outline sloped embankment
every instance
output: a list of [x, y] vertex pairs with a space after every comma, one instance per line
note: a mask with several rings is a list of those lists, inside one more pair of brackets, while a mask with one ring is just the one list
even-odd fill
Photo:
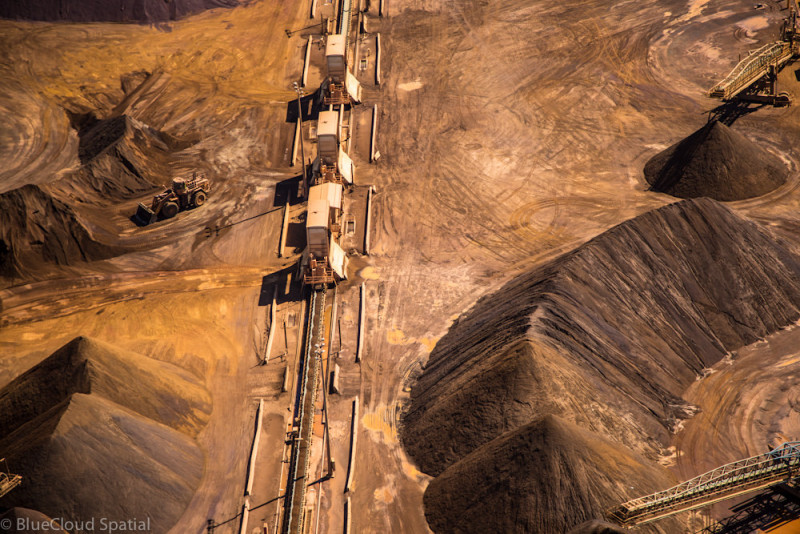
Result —
[[0, 17], [12, 19], [82, 22], [133, 22], [148, 23], [174, 20], [209, 9], [220, 7], [233, 7], [239, 4], [238, 0], [106, 0], [101, 2], [81, 0], [31, 0], [24, 2], [0, 2]]
[[717, 121], [712, 121], [689, 136], [650, 159], [644, 167], [644, 175], [652, 190], [683, 198], [707, 197], [722, 201], [735, 201], [764, 195], [786, 182], [788, 171], [783, 162], [740, 133]]
[[58, 185], [62, 188], [70, 187], [75, 196], [82, 200], [91, 195], [98, 195], [104, 204], [117, 200], [124, 200], [156, 189], [159, 184], [167, 183], [171, 177], [168, 164], [171, 154], [170, 139], [157, 130], [125, 115], [115, 117], [90, 123], [80, 131], [79, 156], [82, 166], [76, 173], [60, 181]]
[[[437, 476], [480, 447], [545, 416], [553, 415], [653, 459], [679, 420], [693, 413], [679, 397], [697, 375], [734, 349], [754, 341], [798, 319], [800, 298], [800, 262], [763, 228], [738, 216], [710, 198], [678, 202], [622, 223], [540, 269], [516, 279], [495, 294], [482, 299], [438, 342], [418, 383], [413, 387], [401, 434], [406, 449], [424, 472]], [[597, 512], [563, 490], [571, 484], [570, 478], [549, 480], [549, 491], [577, 510], [573, 517]], [[509, 492], [513, 484], [499, 477], [495, 491]], [[478, 491], [477, 486], [463, 489], [466, 494]], [[603, 492], [617, 495], [607, 483]], [[427, 510], [428, 514], [445, 514], [444, 510]], [[626, 491], [619, 495], [634, 496], [638, 491]]]
[[601, 517], [605, 509], [624, 500], [630, 493], [645, 494], [670, 486], [673, 482], [664, 469], [652, 464], [612, 442], [554, 416], [546, 416], [512, 432], [507, 433], [474, 451], [447, 469], [430, 484], [424, 496], [426, 516], [434, 532], [528, 532], [545, 533], [566, 532], [572, 527], [595, 517]]
[[2, 499], [3, 506], [20, 506], [38, 510], [50, 516], [76, 519], [98, 517], [129, 519], [136, 514], [150, 517], [153, 532], [166, 532], [183, 512], [201, 478], [203, 467], [203, 454], [193, 438], [206, 423], [210, 413], [209, 395], [196, 378], [177, 367], [116, 348], [102, 342], [80, 337], [70, 342], [39, 364], [10, 383], [0, 393], [0, 449], [26, 482]]
[[110, 258], [125, 253], [125, 248], [100, 242], [93, 237], [88, 225], [80, 219], [81, 203], [94, 203], [108, 210], [111, 205], [158, 189], [170, 180], [169, 159], [180, 143], [143, 123], [124, 115], [98, 121], [92, 114], [86, 114], [78, 126], [80, 136], [79, 157], [82, 164], [79, 169], [50, 184], [40, 186], [28, 185], [3, 193], [0, 197], [0, 277], [22, 277], [53, 265], [66, 266]]
[[53, 195], [48, 186], [28, 185], [0, 194], [0, 276], [8, 277], [29, 274], [47, 264], [66, 265], [109, 258], [122, 253], [121, 248], [102, 243], [94, 239], [84, 224], [80, 221], [73, 208]]

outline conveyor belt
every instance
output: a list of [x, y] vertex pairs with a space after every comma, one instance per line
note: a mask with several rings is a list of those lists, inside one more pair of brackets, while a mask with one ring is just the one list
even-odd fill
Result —
[[608, 519], [622, 525], [629, 526], [644, 523], [703, 506], [789, 480], [798, 475], [800, 468], [800, 442], [787, 442], [772, 451], [725, 465], [669, 489], [623, 503], [606, 514]]
[[284, 499], [284, 514], [282, 526], [282, 534], [298, 534], [302, 532], [310, 455], [313, 433], [320, 365], [321, 348], [324, 343], [325, 329], [324, 315], [326, 296], [326, 288], [312, 292], [308, 309], [308, 330], [303, 360], [303, 367], [299, 390], [298, 409], [296, 416], [298, 430], [293, 440], [288, 482]]

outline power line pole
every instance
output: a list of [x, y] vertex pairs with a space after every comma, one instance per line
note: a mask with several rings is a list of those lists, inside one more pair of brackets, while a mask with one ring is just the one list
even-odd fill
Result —
[[302, 110], [301, 99], [304, 94], [304, 92], [299, 86], [297, 82], [293, 82], [293, 87], [297, 94], [298, 118], [298, 122], [300, 133], [300, 142], [302, 163], [303, 175], [303, 196], [307, 198], [309, 185], [307, 177], [306, 161], [304, 149], [303, 131], [302, 122]]

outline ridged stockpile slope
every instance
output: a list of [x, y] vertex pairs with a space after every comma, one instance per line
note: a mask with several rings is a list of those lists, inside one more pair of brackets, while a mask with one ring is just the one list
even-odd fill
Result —
[[[674, 426], [693, 412], [679, 397], [688, 384], [727, 353], [794, 322], [800, 314], [800, 260], [790, 253], [765, 229], [732, 213], [728, 208], [708, 198], [677, 202], [624, 222], [542, 268], [514, 280], [497, 293], [483, 298], [457, 321], [436, 346], [419, 381], [413, 386], [401, 433], [405, 447], [423, 471], [435, 476], [483, 445], [546, 415], [555, 415], [654, 460]], [[560, 494], [568, 503], [571, 495]], [[558, 482], [569, 487], [568, 479]]]
[[127, 199], [155, 189], [170, 180], [168, 161], [171, 154], [170, 139], [155, 129], [124, 115], [91, 123], [80, 131], [79, 156], [82, 166], [76, 173], [61, 180], [57, 185], [62, 189], [68, 189], [77, 198], [82, 200], [96, 194], [104, 204], [118, 200]]
[[83, 223], [79, 220], [74, 209], [54, 196], [48, 186], [27, 185], [0, 195], [0, 276], [10, 277], [28, 275], [45, 264], [66, 265], [109, 258], [121, 253], [122, 249], [99, 242], [93, 238]]
[[24, 423], [38, 416], [75, 393], [99, 395], [155, 421], [172, 427], [190, 435], [195, 435], [206, 424], [211, 410], [210, 396], [198, 378], [177, 366], [140, 355], [91, 338], [81, 336], [74, 339], [0, 390], [0, 436], [9, 434]]
[[105, 343], [81, 337], [70, 342], [42, 362], [7, 385], [0, 393], [0, 448], [16, 472], [23, 476], [25, 483], [0, 501], [3, 506], [20, 506], [38, 510], [50, 516], [74, 519], [100, 517], [125, 519], [137, 515], [151, 517], [153, 532], [166, 532], [179, 517], [199, 482], [203, 469], [203, 455], [193, 438], [208, 421], [211, 406], [208, 394], [196, 378], [173, 365], [121, 350]]
[[[603, 514], [604, 510], [635, 495], [647, 494], [675, 483], [663, 468], [653, 465], [612, 442], [553, 416], [546, 416], [480, 447], [448, 468], [430, 484], [424, 496], [426, 518], [434, 532], [513, 532], [562, 533]], [[666, 532], [677, 532], [676, 524], [668, 522], [658, 526]], [[587, 525], [582, 531], [592, 531]]]
[[761, 196], [785, 183], [788, 173], [786, 166], [781, 160], [738, 132], [719, 122], [715, 121], [707, 124], [686, 138], [650, 159], [645, 166], [644, 175], [652, 190], [683, 198], [709, 197], [721, 201], [732, 201]]
[[173, 0], [169, 1], [159, 0], [27, 0], [23, 2], [12, 0], [2, 0], [0, 4], [0, 18], [52, 21], [90, 22], [96, 21], [149, 23], [174, 20], [212, 8], [223, 7], [232, 7], [238, 5], [238, 0]]

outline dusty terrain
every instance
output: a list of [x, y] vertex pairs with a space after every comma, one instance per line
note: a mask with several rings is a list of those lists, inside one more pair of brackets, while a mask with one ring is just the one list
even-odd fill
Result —
[[[303, 309], [285, 289], [302, 244], [302, 204], [292, 204], [288, 257], [277, 257], [283, 202], [275, 200], [277, 185], [300, 174], [290, 166], [294, 124], [287, 121], [287, 104], [296, 97], [290, 83], [300, 78], [306, 42], [320, 27], [285, 34], [309, 26], [310, 2], [253, 1], [232, 9], [212, 10], [177, 21], [150, 25], [0, 21], [0, 174], [2, 291], [0, 386], [7, 385], [79, 335], [191, 372], [211, 397], [209, 421], [196, 430], [170, 429], [170, 436], [187, 443], [184, 454], [168, 461], [183, 492], [170, 506], [174, 533], [203, 532], [208, 518], [225, 523], [216, 532], [237, 532], [258, 398], [265, 401], [259, 464], [248, 531], [273, 528], [291, 393], [280, 393], [284, 367], [293, 372]], [[649, 191], [642, 170], [649, 159], [702, 127], [717, 105], [703, 93], [735, 64], [739, 55], [776, 38], [782, 3], [771, 1], [762, 10], [745, 1], [583, 2], [386, 0], [384, 17], [377, 17], [378, 2], [369, 2], [368, 30], [382, 33], [383, 84], [374, 86], [372, 35], [359, 46], [358, 75], [365, 87], [365, 105], [353, 110], [355, 159], [358, 185], [374, 184], [372, 255], [352, 258], [352, 282], [339, 288], [336, 362], [341, 366], [341, 395], [330, 396], [330, 430], [337, 467], [335, 478], [315, 484], [308, 502], [319, 503], [318, 531], [341, 533], [352, 399], [359, 399], [358, 442], [351, 498], [353, 532], [425, 532], [428, 528], [423, 495], [431, 480], [420, 461], [410, 459], [398, 438], [398, 420], [434, 346], [462, 313], [524, 272], [530, 272], [628, 219], [675, 201], [674, 197]], [[721, 461], [762, 451], [775, 438], [798, 438], [794, 404], [773, 391], [792, 383], [796, 362], [792, 343], [754, 343], [684, 392], [676, 385], [669, 393], [715, 417], [694, 417], [675, 427], [652, 425], [674, 479], [692, 476]], [[732, 218], [756, 221], [790, 253], [796, 252], [799, 233], [797, 174], [798, 107], [739, 111], [731, 127], [782, 161], [789, 173], [785, 184], [760, 197], [726, 204]], [[88, 458], [118, 455], [130, 458], [139, 474], [153, 468], [153, 455], [130, 456], [86, 414], [120, 418], [136, 436], [158, 435], [153, 426], [97, 395], [78, 392], [45, 422], [49, 429], [72, 425], [76, 445], [104, 439], [114, 446], [104, 452], [70, 445]], [[207, 174], [214, 186], [206, 206], [142, 229], [129, 220], [137, 204], [174, 176], [187, 176], [196, 170]], [[362, 362], [355, 364], [358, 282], [367, 284], [367, 332]], [[277, 285], [279, 333], [268, 365], [261, 366], [270, 298]], [[364, 139], [372, 104], [379, 104], [378, 162], [369, 166]], [[97, 475], [79, 501], [91, 501], [93, 489], [117, 483], [134, 492], [140, 482]], [[678, 382], [688, 385], [719, 357], [697, 349], [706, 360], [686, 369]], [[99, 123], [120, 134], [95, 138], [102, 150], [94, 156], [87, 135]], [[780, 74], [781, 89], [800, 97], [792, 65]], [[126, 514], [152, 514], [159, 498], [146, 496]], [[47, 476], [64, 484], [74, 472], [67, 461]], [[739, 287], [720, 273], [721, 305]], [[728, 350], [770, 333], [770, 329], [754, 329]], [[53, 515], [61, 504], [42, 499], [39, 511]], [[16, 465], [30, 478], [42, 462]], [[747, 382], [733, 397], [726, 380]], [[318, 69], [310, 72], [308, 93], [319, 80]], [[554, 369], [563, 354], [547, 350]], [[546, 434], [532, 432], [528, 445]], [[447, 497], [463, 503], [466, 493]]]

